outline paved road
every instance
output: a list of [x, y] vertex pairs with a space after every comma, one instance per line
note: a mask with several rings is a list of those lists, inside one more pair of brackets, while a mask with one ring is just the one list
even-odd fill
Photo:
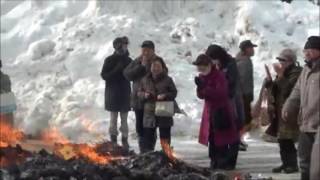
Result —
[[[280, 165], [280, 159], [278, 151], [278, 145], [274, 143], [267, 143], [262, 141], [259, 137], [259, 135], [253, 133], [253, 137], [246, 138], [249, 145], [248, 151], [244, 152], [240, 152], [236, 171], [245, 172], [249, 172], [255, 175], [261, 174], [267, 177], [272, 177], [276, 180], [299, 180], [299, 173], [291, 174], [290, 175], [284, 174], [272, 174], [271, 171], [272, 168]], [[197, 144], [197, 138], [178, 137], [174, 137], [172, 141], [175, 151], [179, 159], [183, 159], [185, 161], [189, 163], [196, 164], [200, 166], [207, 167], [209, 166], [209, 161], [207, 149], [205, 146]], [[133, 140], [131, 144], [136, 151], [137, 148]], [[160, 149], [159, 145], [157, 145], [157, 149]]]

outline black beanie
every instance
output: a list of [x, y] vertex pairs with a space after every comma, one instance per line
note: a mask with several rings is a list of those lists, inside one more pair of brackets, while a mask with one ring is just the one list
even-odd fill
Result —
[[310, 36], [307, 41], [304, 47], [304, 49], [316, 49], [320, 51], [320, 36]]

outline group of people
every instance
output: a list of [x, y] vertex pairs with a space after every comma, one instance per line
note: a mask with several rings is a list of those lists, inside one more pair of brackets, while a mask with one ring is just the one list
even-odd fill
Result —
[[[175, 100], [178, 91], [173, 80], [169, 75], [165, 61], [155, 53], [155, 46], [153, 42], [148, 40], [143, 42], [141, 46], [141, 55], [134, 60], [130, 58], [128, 49], [129, 39], [125, 37], [118, 37], [113, 41], [114, 53], [105, 59], [101, 74], [102, 78], [106, 81], [105, 100], [105, 109], [111, 112], [111, 117], [109, 133], [112, 142], [116, 144], [118, 135], [117, 120], [119, 113], [121, 118], [121, 125], [122, 145], [129, 149], [128, 136], [128, 126], [127, 121], [128, 113], [132, 108], [135, 113], [138, 142], [140, 153], [154, 151], [157, 139], [157, 128], [159, 128], [161, 146], [170, 145], [171, 141], [171, 128], [173, 124], [173, 114], [181, 112]], [[297, 151], [299, 155], [301, 175], [302, 180], [314, 180], [319, 176], [319, 142], [320, 96], [319, 92], [320, 72], [320, 36], [310, 36], [306, 42], [303, 53], [306, 59], [305, 67], [300, 67], [297, 58], [296, 52], [291, 49], [284, 49], [276, 58], [279, 62], [272, 65], [276, 75], [274, 80], [268, 72], [262, 87], [268, 91], [268, 110], [270, 123], [267, 133], [278, 138], [282, 165], [273, 169], [273, 173], [293, 173], [298, 171]], [[218, 169], [231, 170], [235, 169], [239, 150], [246, 150], [248, 145], [242, 140], [243, 134], [250, 130], [252, 119], [251, 105], [254, 98], [253, 64], [251, 58], [254, 54], [254, 48], [258, 46], [253, 44], [249, 39], [240, 43], [240, 51], [234, 59], [222, 46], [214, 44], [210, 45], [204, 54], [200, 54], [192, 64], [196, 66], [199, 73], [194, 80], [196, 87], [196, 93], [199, 98], [204, 100], [204, 105], [199, 135], [199, 143], [208, 146], [212, 169]], [[167, 115], [160, 115], [157, 110], [159, 102], [166, 102], [172, 112]], [[295, 146], [297, 140], [299, 145], [298, 151]]]
[[[130, 108], [134, 109], [136, 120], [136, 131], [138, 138], [138, 144], [141, 153], [149, 152], [154, 150], [156, 145], [157, 135], [156, 131], [158, 126], [159, 128], [161, 145], [164, 147], [170, 145], [171, 141], [171, 128], [173, 125], [173, 115], [161, 116], [157, 116], [155, 111], [157, 102], [173, 102], [173, 111], [178, 112], [180, 111], [175, 100], [177, 96], [177, 90], [174, 82], [168, 74], [168, 69], [163, 59], [155, 54], [155, 44], [151, 41], [144, 41], [141, 46], [141, 54], [137, 59], [133, 60], [129, 57], [128, 44], [129, 42], [127, 37], [120, 37], [113, 40], [113, 45], [115, 52], [105, 60], [101, 74], [102, 78], [106, 81], [105, 100], [105, 109], [111, 112], [111, 119], [109, 132], [112, 143], [117, 143], [117, 137], [118, 133], [117, 126], [117, 120], [119, 112], [121, 117], [121, 125], [120, 129], [122, 137], [122, 144], [125, 148], [129, 148], [128, 139], [128, 128], [127, 119]], [[132, 93], [131, 90], [130, 81], [133, 81], [132, 89]]]

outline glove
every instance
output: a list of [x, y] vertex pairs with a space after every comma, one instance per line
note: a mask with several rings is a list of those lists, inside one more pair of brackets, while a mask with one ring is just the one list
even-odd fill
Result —
[[203, 86], [203, 82], [202, 81], [199, 77], [195, 77], [194, 80], [195, 84], [199, 87]]

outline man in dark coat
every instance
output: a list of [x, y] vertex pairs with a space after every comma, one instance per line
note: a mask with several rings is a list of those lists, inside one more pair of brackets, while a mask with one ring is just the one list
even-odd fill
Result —
[[121, 124], [120, 131], [122, 135], [122, 143], [125, 148], [129, 148], [128, 139], [128, 126], [127, 122], [128, 112], [130, 109], [130, 101], [131, 89], [130, 82], [124, 77], [123, 72], [126, 67], [133, 61], [128, 55], [127, 49], [126, 49], [128, 41], [124, 38], [116, 38], [113, 42], [113, 46], [115, 50], [113, 54], [105, 59], [101, 74], [101, 76], [106, 83], [105, 94], [105, 109], [110, 112], [111, 117], [110, 124], [109, 132], [111, 137], [111, 141], [116, 144], [117, 142], [117, 134], [118, 136], [117, 124], [118, 114], [120, 113], [121, 120]]
[[[144, 135], [143, 130], [144, 105], [142, 101], [139, 99], [138, 94], [138, 90], [142, 79], [149, 73], [150, 73], [151, 64], [155, 59], [159, 58], [155, 53], [155, 46], [153, 42], [149, 40], [147, 40], [142, 43], [141, 48], [141, 55], [128, 65], [128, 67], [124, 70], [124, 74], [127, 79], [131, 81], [133, 81], [132, 92], [131, 106], [135, 112], [136, 122], [136, 130], [138, 137], [138, 142], [139, 148], [141, 153], [145, 152], [145, 150], [143, 140]], [[169, 71], [168, 70], [166, 66], [164, 67], [167, 73]]]
[[293, 173], [298, 171], [297, 156], [297, 151], [295, 147], [295, 141], [297, 140], [299, 133], [299, 129], [296, 118], [286, 122], [282, 119], [281, 114], [283, 105], [290, 94], [301, 72], [302, 68], [296, 65], [296, 61], [297, 57], [295, 52], [290, 49], [284, 49], [277, 58], [280, 63], [273, 66], [277, 74], [275, 81], [267, 80], [266, 87], [270, 90], [272, 98], [275, 102], [270, 102], [275, 108], [272, 118], [271, 123], [274, 123], [273, 127], [276, 127], [276, 132], [280, 149], [280, 155], [282, 163], [280, 166], [273, 169], [273, 173], [279, 173], [283, 171], [286, 173]]

